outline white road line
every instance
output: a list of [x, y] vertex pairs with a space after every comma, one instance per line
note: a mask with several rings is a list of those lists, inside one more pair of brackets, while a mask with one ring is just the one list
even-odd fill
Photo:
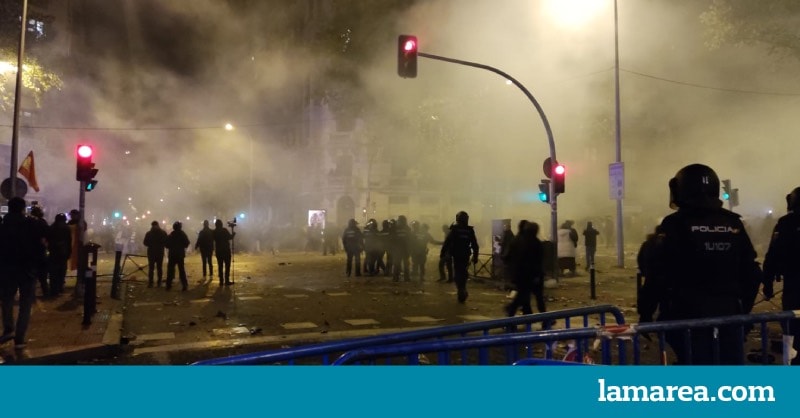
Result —
[[380, 324], [377, 320], [371, 319], [345, 319], [347, 320], [342, 320], [346, 323], [353, 326], [372, 325], [376, 325]]
[[437, 322], [445, 320], [443, 319], [439, 319], [428, 316], [412, 316], [408, 317], [403, 317], [401, 318], [409, 322], [413, 322], [417, 323], [422, 322]]
[[348, 296], [351, 294], [347, 292], [327, 292], [326, 294], [330, 296]]
[[457, 317], [459, 317], [465, 319], [469, 321], [481, 321], [493, 319], [493, 318], [481, 315], [461, 315]]
[[217, 336], [222, 335], [245, 334], [249, 334], [250, 330], [246, 327], [231, 327], [233, 328], [212, 329], [212, 333]]
[[284, 323], [280, 325], [285, 329], [302, 329], [315, 328], [319, 327], [315, 324], [311, 322], [296, 322], [292, 323]]
[[260, 296], [240, 296], [237, 298], [241, 301], [254, 300], [258, 300], [263, 298]]
[[287, 294], [282, 296], [289, 298], [306, 298], [309, 296], [305, 294]]

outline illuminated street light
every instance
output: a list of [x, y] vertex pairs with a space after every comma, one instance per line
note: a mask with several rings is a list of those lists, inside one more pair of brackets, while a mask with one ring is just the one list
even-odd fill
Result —
[[[574, 29], [582, 26], [593, 17], [599, 14], [607, 3], [607, 1], [593, 0], [546, 0], [543, 4], [544, 10], [549, 14], [553, 21], [565, 27]], [[621, 144], [621, 127], [619, 65], [618, 2], [614, 0], [613, 5], [614, 31], [614, 83], [615, 105], [615, 161], [616, 165], [622, 165]], [[616, 203], [617, 267], [624, 267], [623, 205], [623, 197], [617, 197]], [[624, 176], [621, 181], [624, 187]]]
[[[248, 138], [250, 151], [249, 164], [249, 203], [248, 214], [252, 217], [253, 209], [253, 139], [249, 132], [245, 132]], [[225, 131], [231, 131], [235, 130], [235, 126], [231, 123], [226, 123], [224, 127]]]

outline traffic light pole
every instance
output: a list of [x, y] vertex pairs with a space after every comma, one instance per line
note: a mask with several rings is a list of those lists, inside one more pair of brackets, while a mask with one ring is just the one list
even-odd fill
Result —
[[[421, 52], [417, 52], [418, 56], [477, 68], [487, 70], [495, 73], [505, 78], [510, 81], [522, 91], [535, 107], [543, 123], [548, 139], [551, 161], [557, 162], [555, 144], [551, 128], [546, 116], [541, 106], [527, 88], [514, 78], [508, 74], [496, 68], [487, 65], [466, 61]], [[551, 215], [551, 240], [554, 249], [558, 248], [557, 225], [557, 193], [555, 193], [553, 181], [549, 183]], [[559, 272], [557, 258], [557, 249], [553, 253], [553, 277], [557, 279]]]

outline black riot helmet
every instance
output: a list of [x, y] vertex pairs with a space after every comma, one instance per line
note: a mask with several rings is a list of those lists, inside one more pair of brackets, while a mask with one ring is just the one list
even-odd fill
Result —
[[456, 214], [456, 224], [460, 226], [468, 226], [469, 216], [465, 211], [461, 211]]
[[786, 196], [787, 206], [787, 211], [797, 211], [800, 207], [800, 187], [796, 187], [791, 193]]
[[348, 222], [348, 226], [349, 228], [353, 228], [357, 227], [358, 224], [356, 220], [351, 218]]
[[721, 207], [723, 203], [719, 200], [720, 186], [720, 182], [718, 177], [714, 170], [707, 166], [702, 164], [692, 164], [682, 168], [669, 182], [670, 196], [670, 208], [674, 208], [694, 207], [717, 208]]

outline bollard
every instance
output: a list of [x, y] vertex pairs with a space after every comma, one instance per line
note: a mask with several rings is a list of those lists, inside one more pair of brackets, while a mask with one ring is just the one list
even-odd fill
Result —
[[596, 284], [595, 267], [593, 262], [590, 267], [590, 285], [591, 299], [594, 300], [596, 299]]
[[96, 290], [97, 280], [97, 258], [100, 245], [90, 242], [84, 246], [87, 262], [90, 256], [91, 260], [85, 270], [84, 285], [84, 304], [83, 325], [87, 325], [91, 324], [91, 319], [96, 311], [96, 300], [97, 294]]
[[115, 258], [113, 274], [112, 279], [111, 294], [110, 298], [120, 300], [119, 291], [121, 280], [121, 260], [122, 252], [119, 247], [115, 252]]

